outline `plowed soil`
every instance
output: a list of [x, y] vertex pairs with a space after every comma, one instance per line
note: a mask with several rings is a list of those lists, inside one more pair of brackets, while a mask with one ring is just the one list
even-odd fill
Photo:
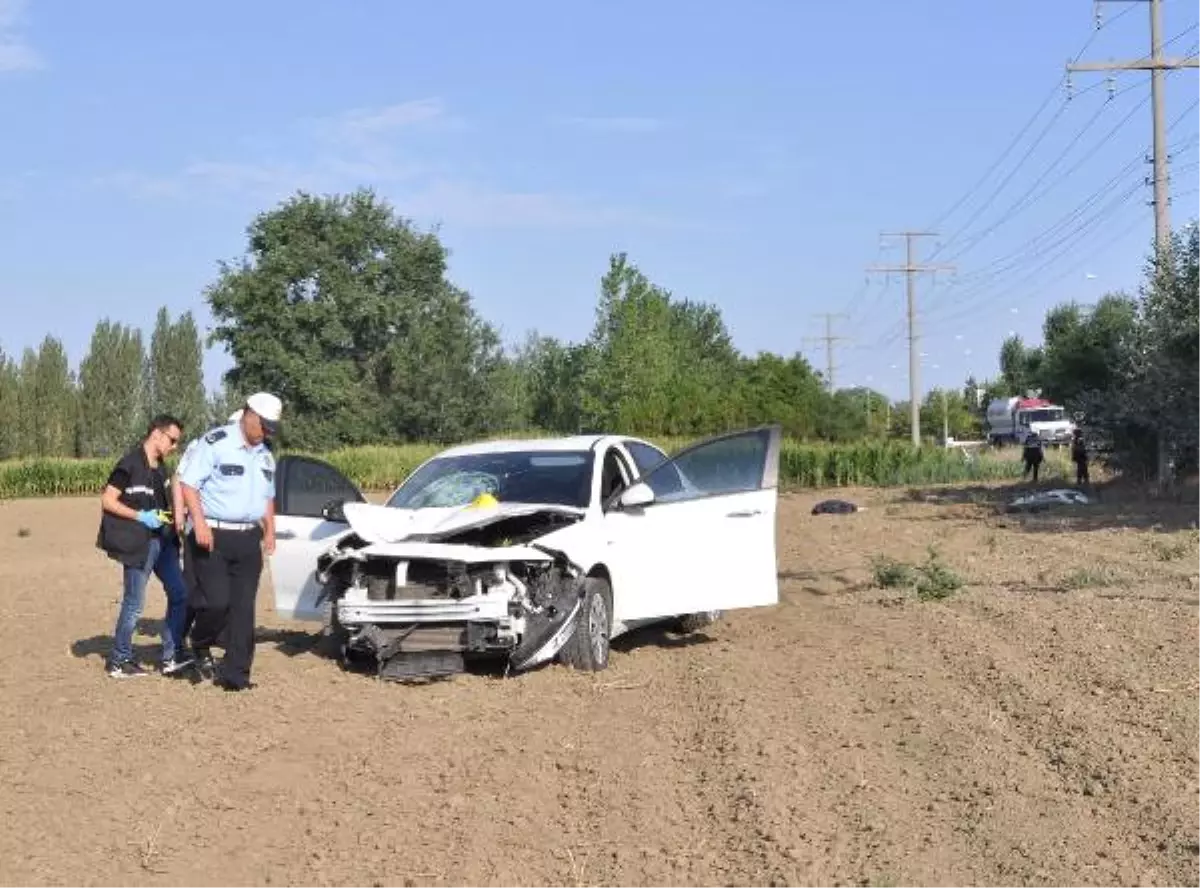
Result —
[[[92, 500], [0, 502], [0, 815], [0, 882], [39, 884], [1192, 884], [1198, 884], [1198, 592], [1195, 505], [1149, 508], [1108, 493], [1103, 504], [1026, 517], [1001, 514], [992, 503], [1003, 488], [917, 492], [840, 491], [869, 509], [854, 515], [809, 515], [818, 494], [784, 495], [779, 522], [780, 605], [736, 614], [693, 636], [648, 630], [616, 642], [608, 671], [586, 675], [555, 666], [518, 677], [478, 674], [413, 688], [339, 670], [304, 626], [277, 621], [264, 586], [253, 690], [241, 695], [155, 676], [114, 682], [101, 671], [117, 609], [120, 570], [93, 547], [99, 504]], [[882, 554], [922, 564], [932, 543], [966, 585], [941, 600], [921, 600], [911, 589], [875, 587], [869, 558]], [[153, 580], [138, 648], [154, 663], [164, 596]]]

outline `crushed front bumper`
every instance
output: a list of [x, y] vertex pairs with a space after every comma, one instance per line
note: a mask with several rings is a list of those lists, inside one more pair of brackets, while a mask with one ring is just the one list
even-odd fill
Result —
[[[395, 678], [410, 672], [438, 674], [445, 670], [461, 671], [466, 656], [507, 655], [511, 669], [523, 670], [551, 659], [572, 636], [582, 588], [577, 568], [564, 561], [551, 563], [478, 565], [466, 579], [461, 572], [451, 588], [436, 590], [426, 583], [412, 583], [411, 563], [381, 563], [374, 559], [355, 559], [346, 584], [330, 603], [344, 639], [344, 651], [367, 655], [376, 662], [381, 676]], [[411, 660], [408, 666], [393, 660]]]

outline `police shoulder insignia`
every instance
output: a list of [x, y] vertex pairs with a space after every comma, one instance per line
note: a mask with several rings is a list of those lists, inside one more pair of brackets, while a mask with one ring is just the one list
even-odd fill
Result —
[[212, 431], [205, 436], [205, 441], [211, 444], [219, 441], [223, 439], [227, 436], [227, 432], [223, 428], [219, 428]]

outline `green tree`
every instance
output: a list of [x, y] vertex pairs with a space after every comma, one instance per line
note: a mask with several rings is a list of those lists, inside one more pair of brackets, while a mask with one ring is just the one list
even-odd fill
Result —
[[0, 460], [15, 458], [21, 454], [20, 425], [20, 380], [19, 369], [15, 361], [0, 351]]
[[960, 390], [934, 388], [928, 392], [921, 406], [921, 420], [922, 432], [942, 440], [945, 433], [957, 440], [979, 440], [983, 434], [979, 416], [972, 411], [973, 400], [968, 402]]
[[1020, 336], [1015, 335], [1005, 339], [1000, 349], [1000, 362], [1001, 380], [1006, 389], [1006, 396], [1023, 396], [1029, 391], [1039, 388], [1039, 375], [1042, 359], [1042, 351], [1037, 348], [1027, 348]]
[[1048, 313], [1044, 325], [1044, 342], [1038, 376], [1045, 395], [1057, 402], [1073, 406], [1085, 391], [1110, 388], [1120, 371], [1123, 356], [1137, 323], [1137, 303], [1121, 294], [1109, 294], [1092, 307], [1080, 306], [1074, 302], [1057, 306]]
[[32, 360], [24, 362], [21, 376], [22, 412], [30, 454], [42, 457], [73, 456], [77, 415], [77, 405], [74, 387], [64, 347], [58, 339], [47, 335]]
[[817, 435], [821, 411], [827, 396], [822, 387], [821, 381], [807, 360], [800, 353], [787, 358], [761, 351], [755, 358], [741, 358], [737, 378], [737, 424], [745, 426], [779, 422], [788, 436], [807, 438]]
[[1200, 313], [1196, 294], [1200, 291], [1200, 230], [1194, 220], [1183, 232], [1173, 233], [1169, 250], [1148, 265], [1146, 280], [1139, 295], [1136, 326], [1126, 341], [1121, 369], [1106, 389], [1092, 392], [1087, 417], [1109, 438], [1114, 463], [1169, 482], [1173, 474], [1195, 472], [1198, 464], [1198, 428], [1200, 421], [1200, 383], [1196, 374], [1200, 357]]
[[554, 338], [530, 333], [520, 350], [520, 361], [526, 369], [531, 422], [536, 428], [562, 433], [577, 433], [582, 427], [581, 395], [583, 375], [589, 352], [588, 346], [563, 344]]
[[421, 234], [367, 189], [349, 195], [317, 197], [301, 193], [252, 221], [247, 253], [239, 262], [222, 264], [219, 278], [205, 293], [217, 324], [211, 339], [227, 346], [236, 364], [225, 380], [240, 392], [264, 389], [278, 393], [286, 405], [285, 435], [292, 445], [318, 448], [400, 438], [457, 439], [489, 426], [492, 414], [491, 390], [502, 357], [496, 332], [475, 314], [468, 294], [446, 281], [446, 251], [434, 234]]
[[738, 368], [738, 357], [718, 310], [702, 303], [672, 300], [670, 292], [654, 284], [621, 253], [610, 257], [609, 269], [602, 279], [594, 327], [582, 359], [580, 392], [582, 424], [592, 428], [656, 435], [694, 434], [722, 427], [737, 411], [729, 388]]
[[180, 419], [187, 435], [191, 436], [203, 430], [207, 422], [207, 407], [202, 365], [203, 349], [198, 329], [191, 312], [185, 312], [173, 323], [166, 307], [161, 307], [158, 312], [149, 350], [147, 380], [147, 401], [150, 415], [162, 412], [169, 413]]
[[144, 432], [145, 416], [144, 381], [144, 354], [141, 331], [104, 319], [97, 324], [92, 335], [88, 352], [79, 365], [79, 451], [84, 456], [106, 456], [123, 452]]
[[18, 453], [22, 456], [38, 456], [38, 420], [39, 407], [37, 397], [37, 377], [38, 351], [31, 347], [26, 347], [23, 351], [18, 373], [18, 404], [17, 429]]
[[187, 434], [190, 439], [212, 427], [226, 424], [229, 418], [242, 404], [249, 393], [243, 393], [233, 389], [226, 383], [210, 393], [207, 399], [203, 428], [197, 427], [193, 433], [190, 429]]

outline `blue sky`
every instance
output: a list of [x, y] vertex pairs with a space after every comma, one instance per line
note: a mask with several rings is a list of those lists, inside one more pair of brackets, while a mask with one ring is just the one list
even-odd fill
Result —
[[[451, 274], [510, 341], [530, 330], [577, 340], [590, 331], [599, 278], [612, 251], [624, 250], [649, 277], [677, 295], [718, 304], [741, 351], [803, 352], [824, 368], [821, 312], [847, 313], [835, 322], [838, 385], [869, 384], [895, 397], [908, 396], [903, 280], [864, 273], [868, 264], [903, 262], [903, 242], [879, 232], [935, 225], [941, 237], [921, 240], [917, 257], [956, 264], [958, 274], [921, 278], [922, 389], [995, 374], [998, 345], [1011, 329], [1036, 340], [1046, 307], [1069, 298], [1092, 302], [1107, 290], [1137, 287], [1153, 228], [1147, 165], [1135, 160], [1151, 144], [1148, 76], [1122, 72], [1110, 99], [1103, 74], [1076, 74], [1071, 102], [1058, 84], [1065, 64], [1092, 37], [1082, 60], [1138, 57], [1149, 51], [1146, 3], [1103, 3], [1105, 27], [1095, 32], [1092, 2], [814, 2], [550, 2], [338, 3], [212, 0], [203, 4], [0, 0], [0, 262], [1, 348], [14, 355], [52, 331], [77, 362], [102, 316], [150, 329], [159, 305], [209, 321], [201, 295], [221, 260], [241, 255], [247, 222], [298, 188], [328, 193], [370, 184], [423, 229], [437, 224], [451, 254]], [[1174, 121], [1173, 222], [1196, 216], [1197, 72], [1188, 69], [1168, 76], [1168, 121]], [[1175, 55], [1196, 51], [1196, 4], [1168, 0], [1163, 30]], [[971, 190], [1048, 96], [1044, 111], [995, 173]], [[229, 359], [215, 350], [206, 357], [206, 379], [214, 384]]]

